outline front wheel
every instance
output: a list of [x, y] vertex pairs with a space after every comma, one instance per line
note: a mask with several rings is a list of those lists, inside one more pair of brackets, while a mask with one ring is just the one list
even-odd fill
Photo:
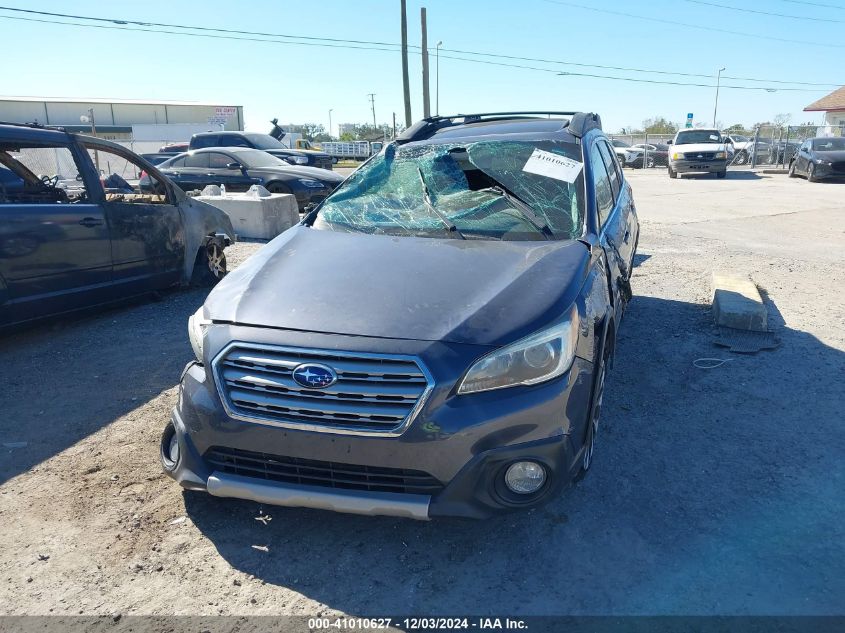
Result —
[[726, 171], [724, 170], [722, 171], [716, 172], [717, 178], [721, 179], [726, 177]]
[[813, 163], [809, 163], [807, 170], [807, 182], [817, 182], [818, 180], [815, 174], [815, 166]]
[[195, 286], [201, 286], [206, 287], [216, 285], [227, 273], [227, 263], [223, 246], [216, 241], [209, 241], [207, 245], [201, 249], [197, 256], [192, 275], [191, 284]]
[[678, 172], [677, 172], [671, 168], [671, 165], [668, 169], [669, 177], [675, 180], [678, 176]]
[[749, 160], [749, 156], [747, 150], [741, 150], [736, 156], [733, 161], [734, 164], [739, 165], [745, 165]]
[[795, 168], [795, 161], [791, 161], [789, 165], [788, 172], [788, 177], [790, 178], [794, 178], [796, 177]]
[[278, 194], [290, 194], [291, 190], [285, 185], [279, 182], [271, 182], [266, 186], [267, 190], [271, 193]]

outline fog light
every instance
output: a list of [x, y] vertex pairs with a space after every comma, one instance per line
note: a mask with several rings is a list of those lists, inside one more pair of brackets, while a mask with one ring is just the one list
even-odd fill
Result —
[[520, 461], [509, 466], [505, 474], [505, 482], [508, 488], [513, 492], [519, 494], [530, 494], [538, 491], [543, 485], [546, 479], [546, 473], [544, 467], [537, 463], [529, 461]]
[[168, 450], [168, 456], [171, 462], [178, 463], [179, 459], [179, 447], [177, 435], [174, 433], [170, 440]]

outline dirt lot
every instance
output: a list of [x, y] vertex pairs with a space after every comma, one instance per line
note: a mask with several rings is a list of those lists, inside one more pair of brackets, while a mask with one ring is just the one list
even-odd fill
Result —
[[[616, 365], [611, 374], [595, 468], [586, 480], [543, 509], [482, 522], [440, 521], [426, 523], [278, 508], [184, 493], [158, 469], [157, 440], [175, 400], [179, 372], [192, 355], [186, 336], [186, 320], [204, 298], [201, 292], [175, 292], [158, 302], [136, 304], [59, 325], [38, 327], [0, 340], [0, 610], [14, 614], [318, 614], [323, 613], [636, 614], [845, 614], [845, 435], [842, 431], [845, 370], [844, 183], [817, 184], [732, 171], [726, 180], [699, 178], [670, 179], [662, 172], [629, 173], [643, 225], [633, 299], [622, 330]], [[768, 292], [770, 319], [783, 345], [754, 355], [735, 355], [714, 346], [709, 302], [709, 275], [713, 268], [746, 270]], [[262, 246], [251, 242], [229, 249], [235, 264]], [[692, 365], [701, 356], [731, 359], [716, 369], [702, 370]]]

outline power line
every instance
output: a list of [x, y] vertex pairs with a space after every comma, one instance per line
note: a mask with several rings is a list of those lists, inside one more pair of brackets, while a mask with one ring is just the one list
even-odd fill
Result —
[[[154, 33], [213, 39], [258, 42], [287, 45], [296, 45], [391, 52], [396, 52], [396, 49], [362, 45], [319, 42], [284, 41], [251, 37], [237, 37], [219, 34], [195, 33], [154, 28], [122, 26], [118, 24], [85, 24], [55, 20], [0, 15], [0, 19], [4, 19], [96, 29]], [[440, 55], [445, 58], [472, 63], [524, 69], [564, 75], [579, 76], [620, 81], [669, 85], [713, 88], [714, 84], [707, 84], [687, 82], [676, 82], [619, 77], [595, 74], [564, 72], [553, 69], [447, 55]], [[762, 86], [743, 86], [726, 84], [721, 87], [732, 89], [779, 91], [822, 92], [820, 90], [787, 87], [769, 88]], [[551, 60], [537, 60], [546, 63], [565, 64], [568, 63]], [[484, 53], [470, 52], [464, 54], [485, 55]], [[784, 83], [774, 79], [771, 83]], [[834, 84], [809, 84], [813, 85], [836, 85]], [[755, 79], [748, 79], [752, 81], [766, 81]], [[640, 70], [640, 72], [652, 72], [645, 70]], [[801, 82], [785, 82], [791, 84]], [[707, 74], [700, 77], [709, 77]], [[391, 44], [385, 44], [389, 46], [396, 46]]]
[[697, 24], [693, 24], [645, 16], [606, 9], [602, 9], [560, 0], [543, 0], [549, 3], [581, 9], [589, 11], [654, 22], [702, 30], [746, 37], [813, 46], [840, 48], [845, 48], [845, 44], [839, 44], [788, 39], [745, 32], [735, 31]]
[[833, 5], [821, 3], [811, 2], [803, 0], [781, 0], [782, 2], [786, 2], [794, 4], [812, 6], [826, 8], [830, 8], [840, 10], [845, 10], [845, 7], [838, 5]]
[[[344, 48], [340, 44], [354, 44], [349, 47], [365, 50], [393, 50], [385, 47], [401, 47], [397, 43], [362, 40], [352, 40], [336, 38], [305, 36], [263, 32], [150, 22], [119, 18], [105, 18], [72, 14], [68, 14], [0, 6], [2, 10], [53, 17], [58, 17], [107, 23], [109, 25], [99, 27], [108, 29], [124, 28], [128, 25], [151, 27], [176, 28], [179, 32], [153, 30], [152, 32], [162, 32], [170, 34], [179, 34], [186, 29], [211, 33], [227, 33], [262, 37], [283, 38], [290, 40], [289, 44], [314, 45], [309, 42], [327, 42], [324, 46]], [[474, 51], [440, 48], [445, 52], [501, 59], [546, 63], [607, 70], [703, 78], [712, 78], [711, 74], [692, 73], [632, 67], [590, 64], [561, 60], [556, 60]], [[819, 83], [730, 76], [725, 75], [727, 79], [760, 83], [768, 83], [838, 87], [839, 83]], [[86, 26], [81, 24], [43, 20], [44, 23], [66, 24], [78, 26]], [[250, 41], [268, 41], [248, 38], [232, 38]], [[419, 46], [409, 45], [410, 48], [421, 50]], [[148, 31], [147, 28], [126, 30]], [[308, 42], [300, 42], [294, 40], [307, 40]]]
[[843, 23], [843, 20], [831, 19], [780, 13], [730, 6], [703, 0], [683, 0], [689, 3], [719, 8], [734, 11], [776, 17], [801, 20], [817, 22], [836, 23]]

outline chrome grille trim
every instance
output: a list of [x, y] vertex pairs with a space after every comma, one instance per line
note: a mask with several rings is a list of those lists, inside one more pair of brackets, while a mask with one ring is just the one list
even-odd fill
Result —
[[[338, 434], [388, 436], [399, 436], [406, 430], [425, 403], [434, 386], [433, 378], [419, 358], [407, 355], [364, 353], [267, 345], [233, 341], [217, 354], [210, 364], [219, 396], [228, 415], [236, 419], [279, 427]], [[306, 389], [292, 379], [293, 369], [300, 364], [309, 362], [322, 363], [333, 368], [338, 376], [337, 382], [325, 389]]]

